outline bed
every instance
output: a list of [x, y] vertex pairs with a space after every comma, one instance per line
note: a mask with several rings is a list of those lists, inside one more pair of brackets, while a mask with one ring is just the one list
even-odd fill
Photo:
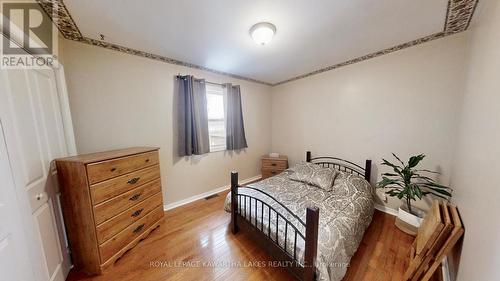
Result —
[[293, 167], [276, 176], [245, 186], [238, 186], [238, 172], [231, 172], [231, 191], [226, 199], [225, 210], [231, 212], [230, 228], [233, 234], [240, 232], [246, 232], [277, 261], [273, 266], [286, 267], [297, 280], [321, 280], [340, 281], [346, 273], [350, 260], [356, 251], [363, 237], [365, 231], [371, 222], [374, 210], [373, 190], [370, 184], [371, 161], [366, 159], [365, 168], [349, 161], [333, 157], [312, 157], [310, 152], [306, 152], [306, 163], [313, 163], [322, 167], [335, 169], [336, 175], [333, 185], [333, 190], [327, 191], [303, 182], [290, 179], [290, 175], [295, 172]]

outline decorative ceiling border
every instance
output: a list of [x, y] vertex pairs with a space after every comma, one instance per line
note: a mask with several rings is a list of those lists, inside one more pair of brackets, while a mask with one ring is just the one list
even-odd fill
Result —
[[234, 74], [216, 70], [202, 66], [134, 49], [103, 41], [97, 40], [83, 36], [62, 0], [36, 0], [53, 21], [65, 39], [67, 39], [126, 53], [168, 63], [206, 71], [247, 81], [271, 86], [275, 86], [301, 79], [352, 64], [394, 52], [400, 50], [464, 31], [468, 29], [479, 0], [449, 0], [448, 3], [446, 17], [443, 31], [421, 38], [356, 58], [340, 63], [316, 70], [312, 72], [290, 78], [274, 84]]
[[80, 31], [72, 17], [64, 4], [61, 0], [37, 0], [38, 4], [40, 5], [60, 31], [64, 38], [72, 40], [78, 41], [83, 37]]
[[444, 28], [444, 33], [447, 35], [458, 33], [467, 30], [470, 24], [475, 11], [479, 0], [449, 0], [448, 5], [446, 20]]

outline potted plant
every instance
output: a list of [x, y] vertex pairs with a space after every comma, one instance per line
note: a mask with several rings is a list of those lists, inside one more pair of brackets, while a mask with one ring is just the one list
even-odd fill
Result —
[[392, 197], [396, 197], [406, 202], [406, 208], [400, 207], [398, 211], [398, 219], [403, 221], [415, 227], [415, 229], [419, 227], [423, 216], [422, 212], [412, 207], [412, 202], [422, 198], [430, 194], [448, 200], [451, 196], [451, 188], [437, 183], [427, 175], [430, 174], [439, 174], [438, 172], [422, 169], [417, 169], [417, 165], [426, 157], [422, 154], [410, 157], [408, 163], [404, 163], [399, 157], [393, 153], [391, 154], [399, 161], [395, 164], [383, 159], [382, 165], [392, 168], [393, 172], [383, 173], [382, 180], [377, 183], [377, 188], [381, 188], [388, 189], [385, 193]]

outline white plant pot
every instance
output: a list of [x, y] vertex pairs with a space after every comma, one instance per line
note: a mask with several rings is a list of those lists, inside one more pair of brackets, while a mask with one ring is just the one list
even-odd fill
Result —
[[418, 216], [411, 213], [406, 210], [402, 207], [399, 207], [398, 211], [398, 215], [397, 217], [401, 220], [417, 228], [420, 227], [421, 223], [422, 223], [425, 212], [421, 210], [414, 207], [412, 209], [413, 212], [418, 214]]

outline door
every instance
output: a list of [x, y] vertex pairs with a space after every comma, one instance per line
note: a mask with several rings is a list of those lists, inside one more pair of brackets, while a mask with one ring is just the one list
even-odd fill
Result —
[[34, 280], [34, 276], [31, 267], [29, 257], [29, 252], [25, 243], [26, 239], [18, 211], [19, 209], [16, 196], [14, 183], [3, 132], [2, 120], [0, 118], [0, 177], [1, 181], [0, 196], [0, 269], [2, 276], [2, 280]]
[[0, 115], [2, 119], [7, 150], [15, 187], [15, 192], [18, 199], [18, 211], [21, 216], [21, 222], [26, 235], [25, 242], [32, 267], [36, 280], [43, 281], [54, 280], [63, 281], [69, 269], [69, 257], [65, 246], [64, 229], [58, 208], [58, 193], [57, 174], [53, 160], [68, 155], [68, 147], [73, 146], [67, 143], [68, 138], [64, 135], [71, 130], [65, 130], [64, 126], [62, 108], [66, 107], [60, 101], [55, 71], [51, 69], [43, 70], [25, 69], [21, 70], [1, 70], [2, 86], [0, 100]]

